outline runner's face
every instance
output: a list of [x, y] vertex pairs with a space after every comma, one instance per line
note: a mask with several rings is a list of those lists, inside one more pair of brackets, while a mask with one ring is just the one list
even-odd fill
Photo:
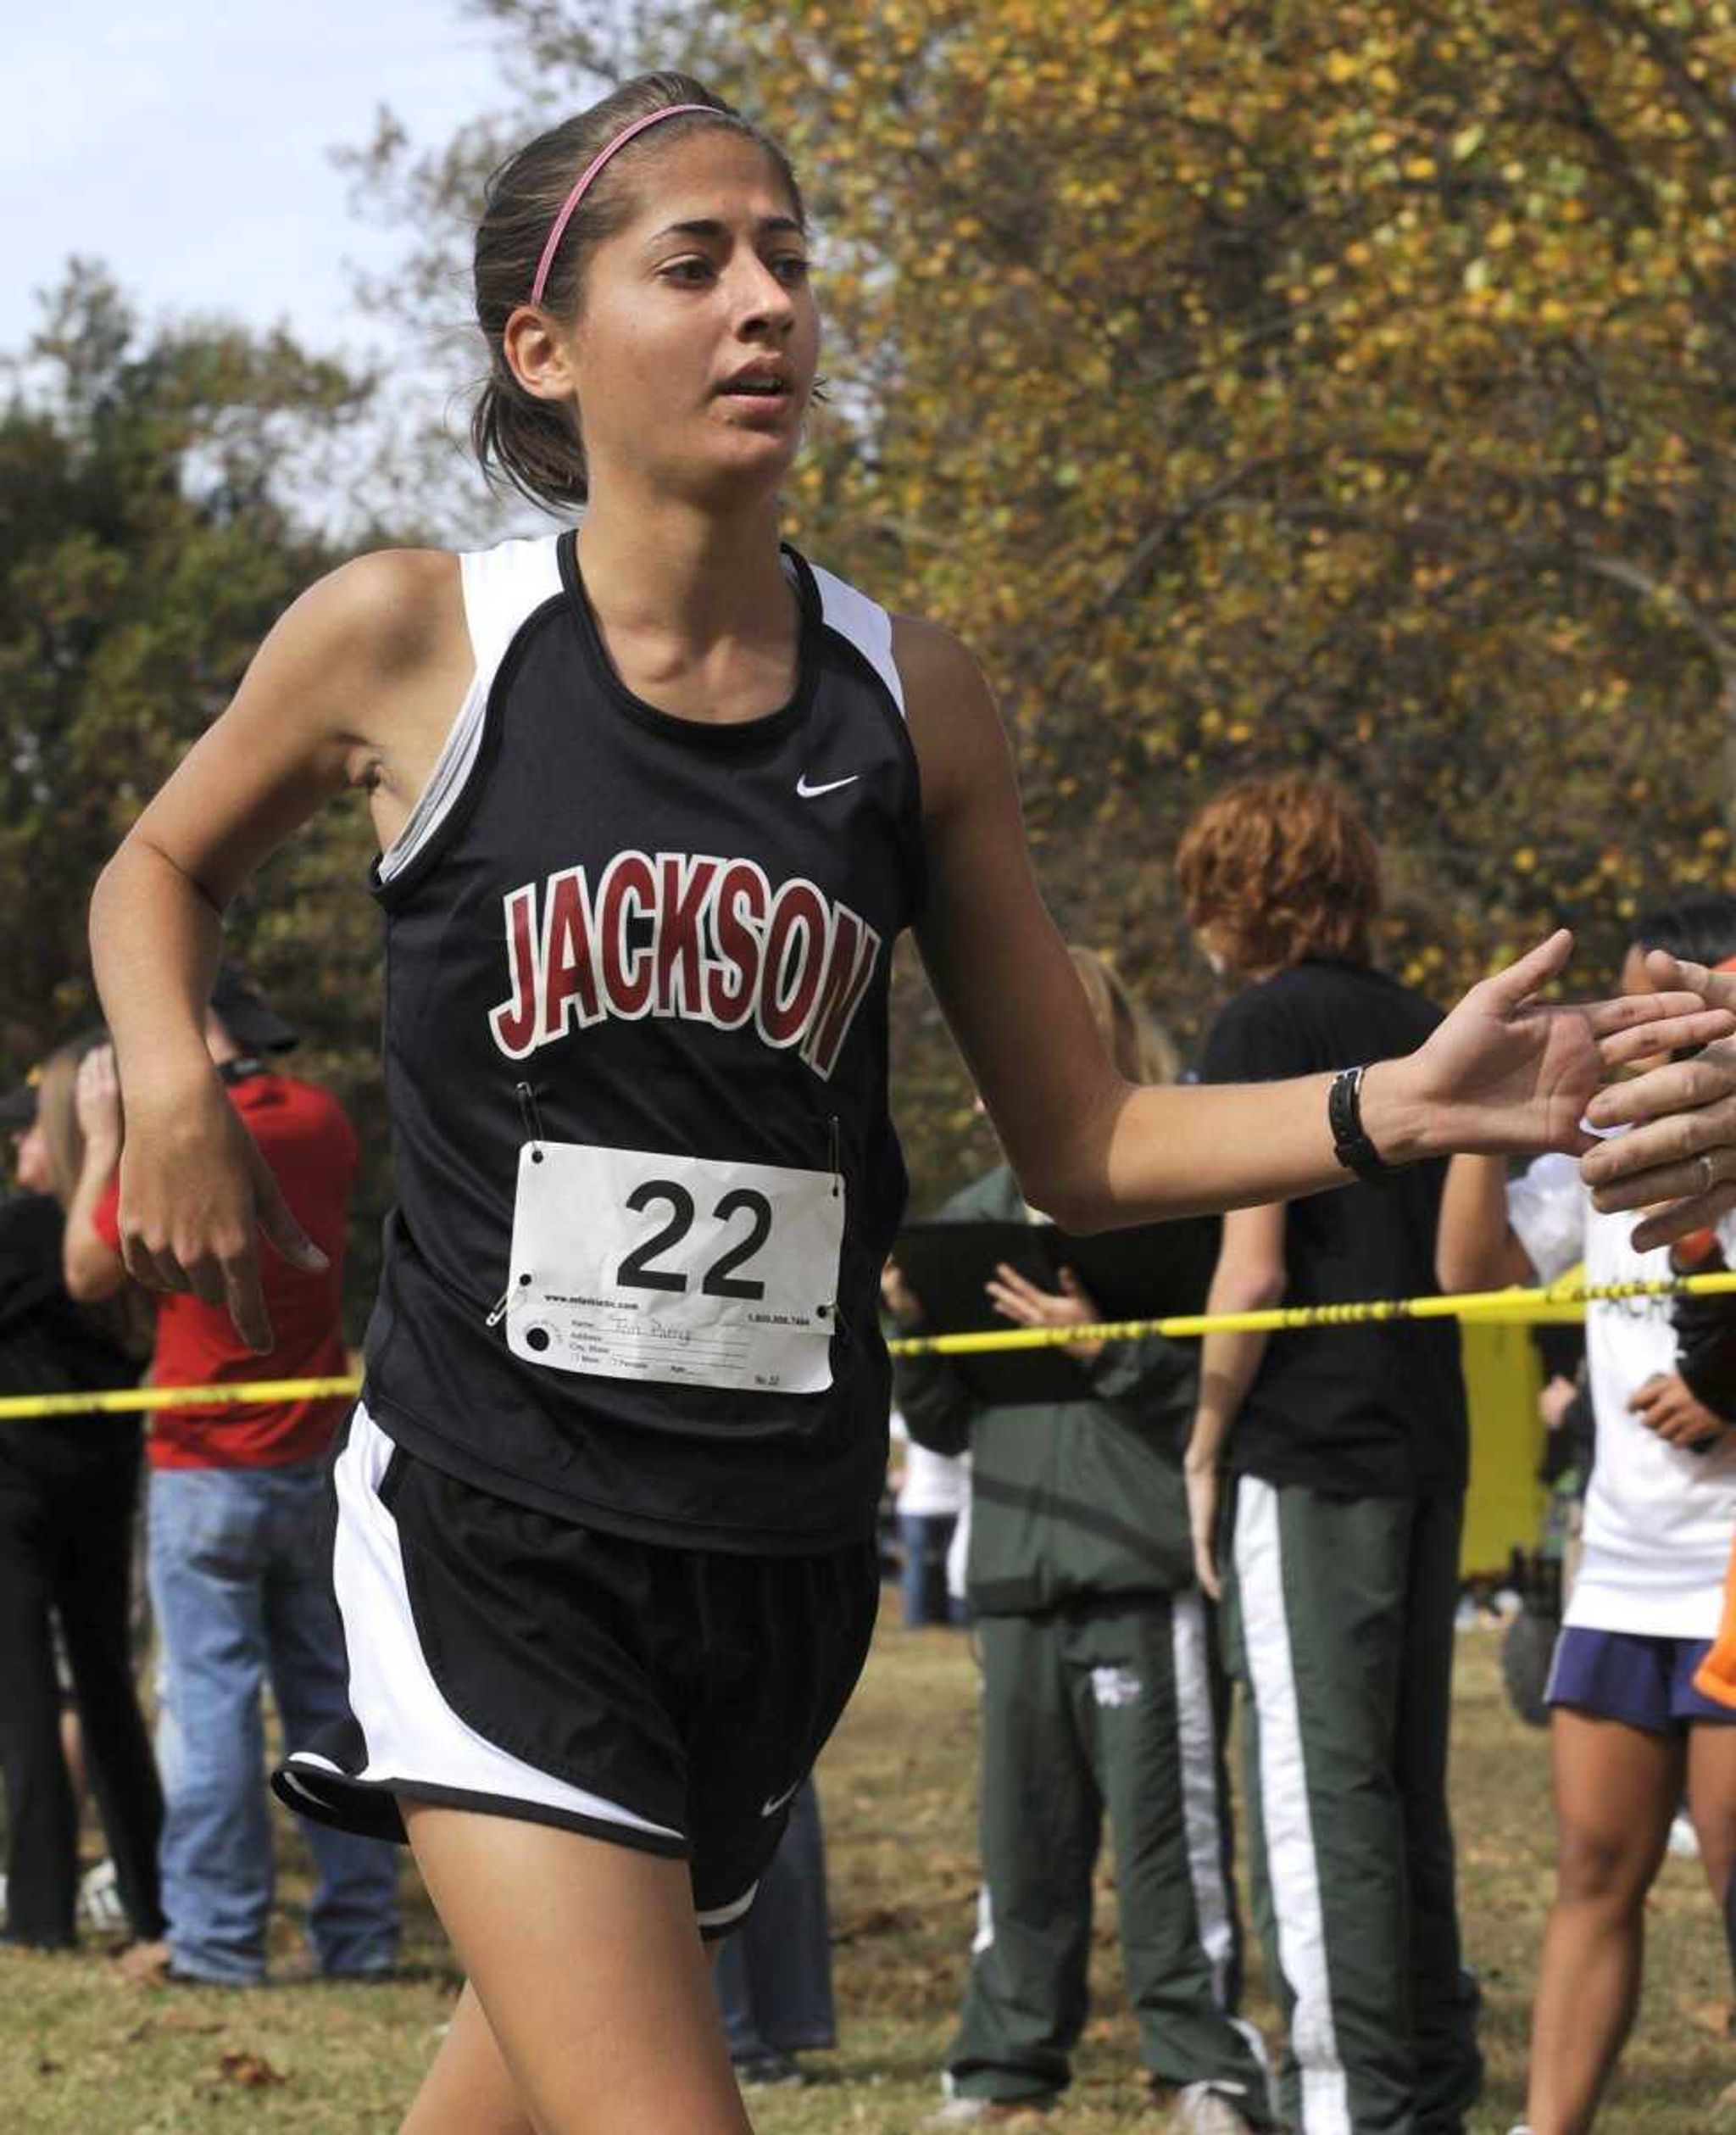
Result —
[[606, 488], [613, 473], [650, 474], [662, 486], [706, 493], [721, 481], [776, 490], [795, 454], [816, 368], [820, 321], [808, 279], [806, 241], [775, 166], [751, 141], [710, 129], [667, 148], [631, 174], [636, 201], [631, 222], [593, 252], [587, 268], [582, 313], [572, 343], [592, 487]]

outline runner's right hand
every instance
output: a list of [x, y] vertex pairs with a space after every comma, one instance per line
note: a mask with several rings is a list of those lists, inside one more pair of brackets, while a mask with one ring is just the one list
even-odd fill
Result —
[[291, 1265], [310, 1275], [325, 1272], [331, 1263], [292, 1216], [273, 1174], [213, 1073], [209, 1080], [173, 1099], [134, 1097], [120, 1165], [120, 1229], [122, 1257], [131, 1277], [149, 1289], [194, 1294], [208, 1305], [226, 1307], [239, 1336], [257, 1353], [269, 1352], [274, 1340], [261, 1287], [258, 1240], [261, 1232]]

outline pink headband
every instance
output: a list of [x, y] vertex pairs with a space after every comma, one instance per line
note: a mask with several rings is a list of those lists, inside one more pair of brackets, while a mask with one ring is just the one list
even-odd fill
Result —
[[642, 117], [627, 125], [597, 154], [571, 189], [553, 224], [541, 255], [529, 298], [533, 304], [541, 304], [549, 272], [565, 230], [590, 187], [616, 153], [643, 131], [661, 121], [684, 114], [704, 112], [721, 117], [715, 106], [686, 103], [661, 108]]

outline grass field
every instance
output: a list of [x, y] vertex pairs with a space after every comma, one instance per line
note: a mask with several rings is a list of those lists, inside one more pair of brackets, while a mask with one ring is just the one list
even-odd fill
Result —
[[[277, 1986], [242, 1993], [129, 1987], [104, 1956], [0, 1958], [0, 2132], [12, 2135], [197, 2135], [294, 2129], [298, 2135], [387, 2135], [432, 2051], [457, 1984], [427, 1904], [407, 1876], [407, 1973], [389, 1985], [337, 1988], [296, 1976], [304, 1855], [285, 1821]], [[932, 2106], [973, 1922], [974, 1680], [965, 1640], [943, 1632], [901, 1633], [888, 1612], [866, 1679], [821, 1772], [832, 1876], [842, 2050], [812, 2060], [815, 2080], [807, 2089], [757, 2094], [753, 2107], [762, 2135], [905, 2135]], [[1476, 2135], [1506, 2130], [1518, 2107], [1529, 1984], [1550, 1881], [1544, 1742], [1509, 1715], [1500, 1692], [1494, 1638], [1474, 1632], [1461, 1638], [1454, 1781], [1468, 1955], [1483, 1976], [1490, 2083]], [[1705, 2135], [1736, 2063], [1722, 2028], [1729, 1990], [1721, 1937], [1695, 1863], [1669, 1861], [1653, 1900], [1644, 2015], [1600, 2129], [1619, 2135]], [[1105, 1885], [1094, 1972], [1097, 1999], [1066, 2112], [1042, 2126], [1091, 2135], [1160, 2124], [1142, 2103]], [[1253, 2015], [1270, 2026], [1256, 1970]]]

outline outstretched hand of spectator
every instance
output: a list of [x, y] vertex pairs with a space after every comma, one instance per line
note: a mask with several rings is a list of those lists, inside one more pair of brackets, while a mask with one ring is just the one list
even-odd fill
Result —
[[[1603, 1092], [1589, 1108], [1590, 1123], [1600, 1129], [1626, 1128], [1631, 1130], [1601, 1143], [1582, 1160], [1582, 1173], [1598, 1207], [1605, 1212], [1644, 1209], [1649, 1212], [1633, 1235], [1635, 1248], [1645, 1251], [1711, 1225], [1736, 1206], [1736, 1039], [1707, 1044], [1694, 1058], [1665, 1065]], [[1724, 973], [1655, 950], [1647, 958], [1648, 975], [1656, 985], [1697, 991], [1711, 1007], [1736, 1011], [1736, 974]]]

